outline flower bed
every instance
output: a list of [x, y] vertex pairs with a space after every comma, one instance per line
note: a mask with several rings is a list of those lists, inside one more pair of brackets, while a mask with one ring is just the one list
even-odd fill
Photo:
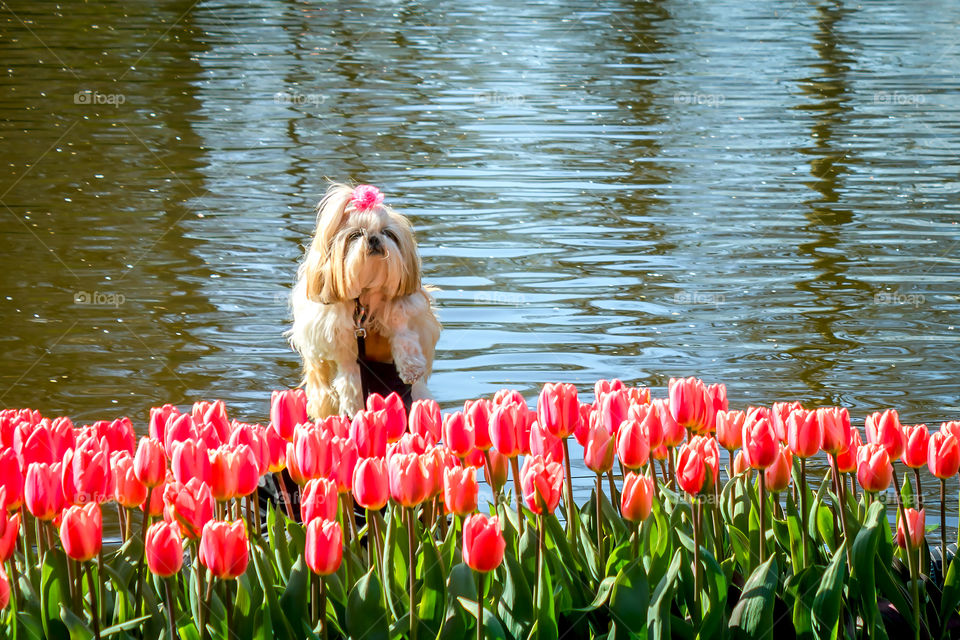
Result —
[[[960, 468], [960, 423], [946, 423], [932, 435], [925, 425], [901, 426], [895, 410], [866, 416], [864, 440], [843, 408], [807, 410], [795, 403], [728, 411], [725, 388], [691, 378], [670, 381], [668, 398], [651, 400], [648, 390], [599, 380], [593, 405], [581, 404], [573, 385], [547, 384], [532, 412], [518, 392], [504, 391], [443, 416], [434, 401], [418, 401], [408, 416], [399, 398], [373, 396], [353, 419], [334, 417], [310, 423], [301, 391], [274, 392], [268, 427], [229, 421], [223, 402], [200, 402], [184, 415], [170, 405], [151, 410], [148, 435], [139, 439], [127, 418], [75, 428], [66, 417], [50, 420], [31, 410], [0, 411], [0, 572], [1, 633], [9, 637], [252, 638], [350, 637], [355, 638], [630, 638], [682, 638], [801, 637], [953, 637], [960, 623], [960, 567], [950, 561], [945, 572], [930, 558], [946, 556], [945, 484]], [[923, 465], [941, 482], [939, 550], [931, 554], [926, 541], [927, 511], [915, 502], [911, 474], [896, 472], [902, 461], [918, 483]], [[582, 446], [585, 465], [597, 476], [594, 491], [582, 505], [572, 500], [570, 446]], [[282, 481], [278, 503], [260, 501], [264, 483], [286, 473], [298, 489], [290, 492]], [[104, 549], [104, 517], [117, 511], [121, 544]], [[826, 452], [833, 470], [822, 478], [806, 472], [806, 460]], [[884, 495], [893, 485], [898, 526], [892, 533]], [[492, 487], [493, 503], [478, 504], [480, 470]], [[728, 480], [722, 484], [720, 449], [728, 450]]]

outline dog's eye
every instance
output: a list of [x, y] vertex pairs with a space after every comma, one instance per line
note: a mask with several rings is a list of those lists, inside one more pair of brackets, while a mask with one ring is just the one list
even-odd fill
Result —
[[395, 243], [398, 243], [398, 237], [394, 231], [388, 229], [383, 231], [383, 235], [390, 239], [391, 240]]
[[348, 237], [348, 241], [353, 241], [359, 239], [363, 236], [362, 232], [358, 230], [351, 232]]

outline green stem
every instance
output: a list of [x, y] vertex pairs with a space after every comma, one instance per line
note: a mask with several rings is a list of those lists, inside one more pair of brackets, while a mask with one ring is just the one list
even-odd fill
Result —
[[597, 547], [599, 563], [600, 568], [605, 566], [603, 546], [603, 524], [601, 503], [602, 491], [602, 475], [597, 473], [596, 484], [596, 507]]
[[320, 603], [320, 616], [322, 621], [321, 636], [322, 640], [327, 640], [328, 636], [327, 609], [327, 597], [325, 583], [323, 579], [319, 579]]
[[846, 512], [847, 512], [845, 496], [845, 485], [839, 472], [839, 468], [836, 456], [830, 456], [833, 466], [833, 473], [836, 490], [840, 508], [840, 518], [843, 534], [843, 542], [848, 566], [848, 570], [852, 573], [853, 569], [852, 558], [852, 544], [849, 538]]
[[800, 491], [801, 513], [801, 529], [802, 551], [802, 566], [807, 567], [809, 563], [808, 522], [807, 499], [806, 464], [806, 458], [800, 458]]
[[573, 540], [578, 540], [579, 524], [579, 519], [576, 515], [576, 509], [573, 501], [571, 469], [571, 462], [569, 454], [568, 438], [561, 439], [565, 466], [566, 494], [565, 499], [567, 515], [567, 524], [568, 536]]
[[483, 592], [483, 574], [479, 572], [476, 572], [476, 576], [478, 600], [477, 599], [478, 607], [478, 612], [476, 638], [478, 640], [483, 640], [483, 599], [484, 601]]
[[409, 618], [409, 633], [411, 640], [416, 640], [417, 634], [417, 616], [415, 596], [415, 536], [416, 520], [414, 508], [412, 507], [408, 509], [409, 528], [408, 527], [409, 573], [409, 601], [410, 605]]
[[946, 479], [940, 479], [940, 522], [941, 526], [940, 530], [941, 538], [941, 577], [945, 582], [945, 577], [947, 572], [946, 537], [945, 519], [946, 513], [945, 503], [946, 499]]
[[904, 532], [904, 540], [906, 553], [911, 579], [911, 589], [913, 601], [913, 614], [915, 637], [916, 640], [920, 640], [920, 616], [917, 567], [914, 561], [912, 543], [904, 505], [900, 495], [898, 475], [895, 466], [891, 465], [893, 468], [893, 480], [899, 514]]
[[921, 485], [921, 477], [919, 468], [915, 468], [914, 472], [917, 485], [916, 498], [917, 504], [916, 508], [918, 511], [924, 509], [923, 499], [923, 495]]
[[100, 640], [100, 627], [98, 599], [97, 594], [98, 590], [94, 584], [93, 572], [90, 563], [85, 563], [91, 599], [91, 614], [94, 631], [95, 640]]
[[669, 475], [669, 484], [672, 488], [676, 486], [676, 477], [674, 455], [674, 447], [669, 447], [667, 456]]
[[173, 577], [169, 577], [164, 580], [166, 593], [167, 607], [167, 614], [169, 637], [173, 639], [178, 637], [175, 631], [175, 600], [172, 594], [171, 583], [175, 578]]
[[766, 491], [763, 471], [761, 469], [758, 473], [759, 495], [759, 548], [759, 558], [762, 565], [765, 561], [765, 513]]
[[287, 490], [286, 485], [280, 472], [275, 472], [274, 476], [284, 503], [287, 515], [290, 520], [295, 520], [293, 509], [289, 494]]
[[[607, 477], [609, 482], [610, 498], [612, 505], [619, 515], [621, 515], [620, 506], [620, 501], [612, 469], [607, 471]], [[625, 473], [621, 463], [621, 480], [625, 479]]]
[[144, 568], [146, 556], [146, 551], [145, 547], [146, 541], [146, 533], [149, 523], [149, 507], [151, 503], [153, 488], [148, 489], [146, 502], [142, 505], [143, 509], [143, 515], [141, 531], [141, 538], [143, 545], [143, 552], [139, 560], [137, 570], [137, 581], [134, 602], [135, 609], [142, 611], [143, 607], [142, 589]]
[[545, 531], [544, 516], [540, 513], [537, 517], [538, 535], [536, 582], [534, 589], [534, 608], [539, 620], [540, 610], [540, 600], [542, 595], [540, 592], [540, 586], [543, 570], [545, 543]]
[[519, 533], [522, 537], [525, 521], [522, 508], [522, 491], [519, 467], [518, 456], [515, 456], [510, 459], [514, 485], [516, 507], [518, 518]]
[[701, 580], [700, 557], [701, 531], [700, 533], [701, 515], [701, 501], [699, 495], [693, 496], [692, 511], [692, 519], [694, 539], [694, 575], [695, 621], [699, 621], [702, 610], [700, 606], [700, 592]]

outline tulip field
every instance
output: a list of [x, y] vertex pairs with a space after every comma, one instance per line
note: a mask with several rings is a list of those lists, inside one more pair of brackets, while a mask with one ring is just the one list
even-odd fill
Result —
[[[274, 391], [267, 426], [230, 420], [223, 402], [197, 402], [188, 413], [169, 405], [152, 409], [141, 430], [127, 417], [78, 427], [65, 417], [49, 418], [29, 409], [0, 410], [0, 636], [12, 638], [354, 638], [362, 640], [492, 638], [947, 638], [960, 636], [960, 566], [950, 561], [957, 532], [945, 523], [945, 504], [955, 499], [960, 453], [960, 422], [946, 422], [937, 430], [902, 423], [894, 409], [866, 415], [860, 430], [843, 407], [801, 407], [797, 402], [729, 410], [725, 387], [689, 378], [670, 380], [668, 398], [652, 398], [649, 390], [603, 379], [595, 384], [593, 403], [581, 403], [572, 384], [546, 384], [531, 409], [519, 392], [505, 390], [445, 414], [433, 400], [416, 401], [408, 414], [399, 397], [373, 395], [357, 415], [309, 421], [302, 390]], [[575, 447], [595, 485], [590, 494], [574, 501], [570, 450]], [[940, 501], [921, 505], [921, 481], [938, 483]]]

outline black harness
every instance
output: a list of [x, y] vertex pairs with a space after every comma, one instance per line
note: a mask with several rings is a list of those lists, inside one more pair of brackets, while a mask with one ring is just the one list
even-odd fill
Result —
[[365, 339], [367, 335], [366, 324], [369, 318], [367, 308], [361, 304], [358, 297], [355, 302], [354, 322], [358, 357], [357, 362], [360, 368], [361, 378], [361, 385], [364, 403], [370, 394], [376, 393], [384, 397], [395, 391], [401, 398], [408, 413], [412, 404], [412, 387], [401, 380], [394, 362], [381, 362], [368, 359], [365, 352]]

